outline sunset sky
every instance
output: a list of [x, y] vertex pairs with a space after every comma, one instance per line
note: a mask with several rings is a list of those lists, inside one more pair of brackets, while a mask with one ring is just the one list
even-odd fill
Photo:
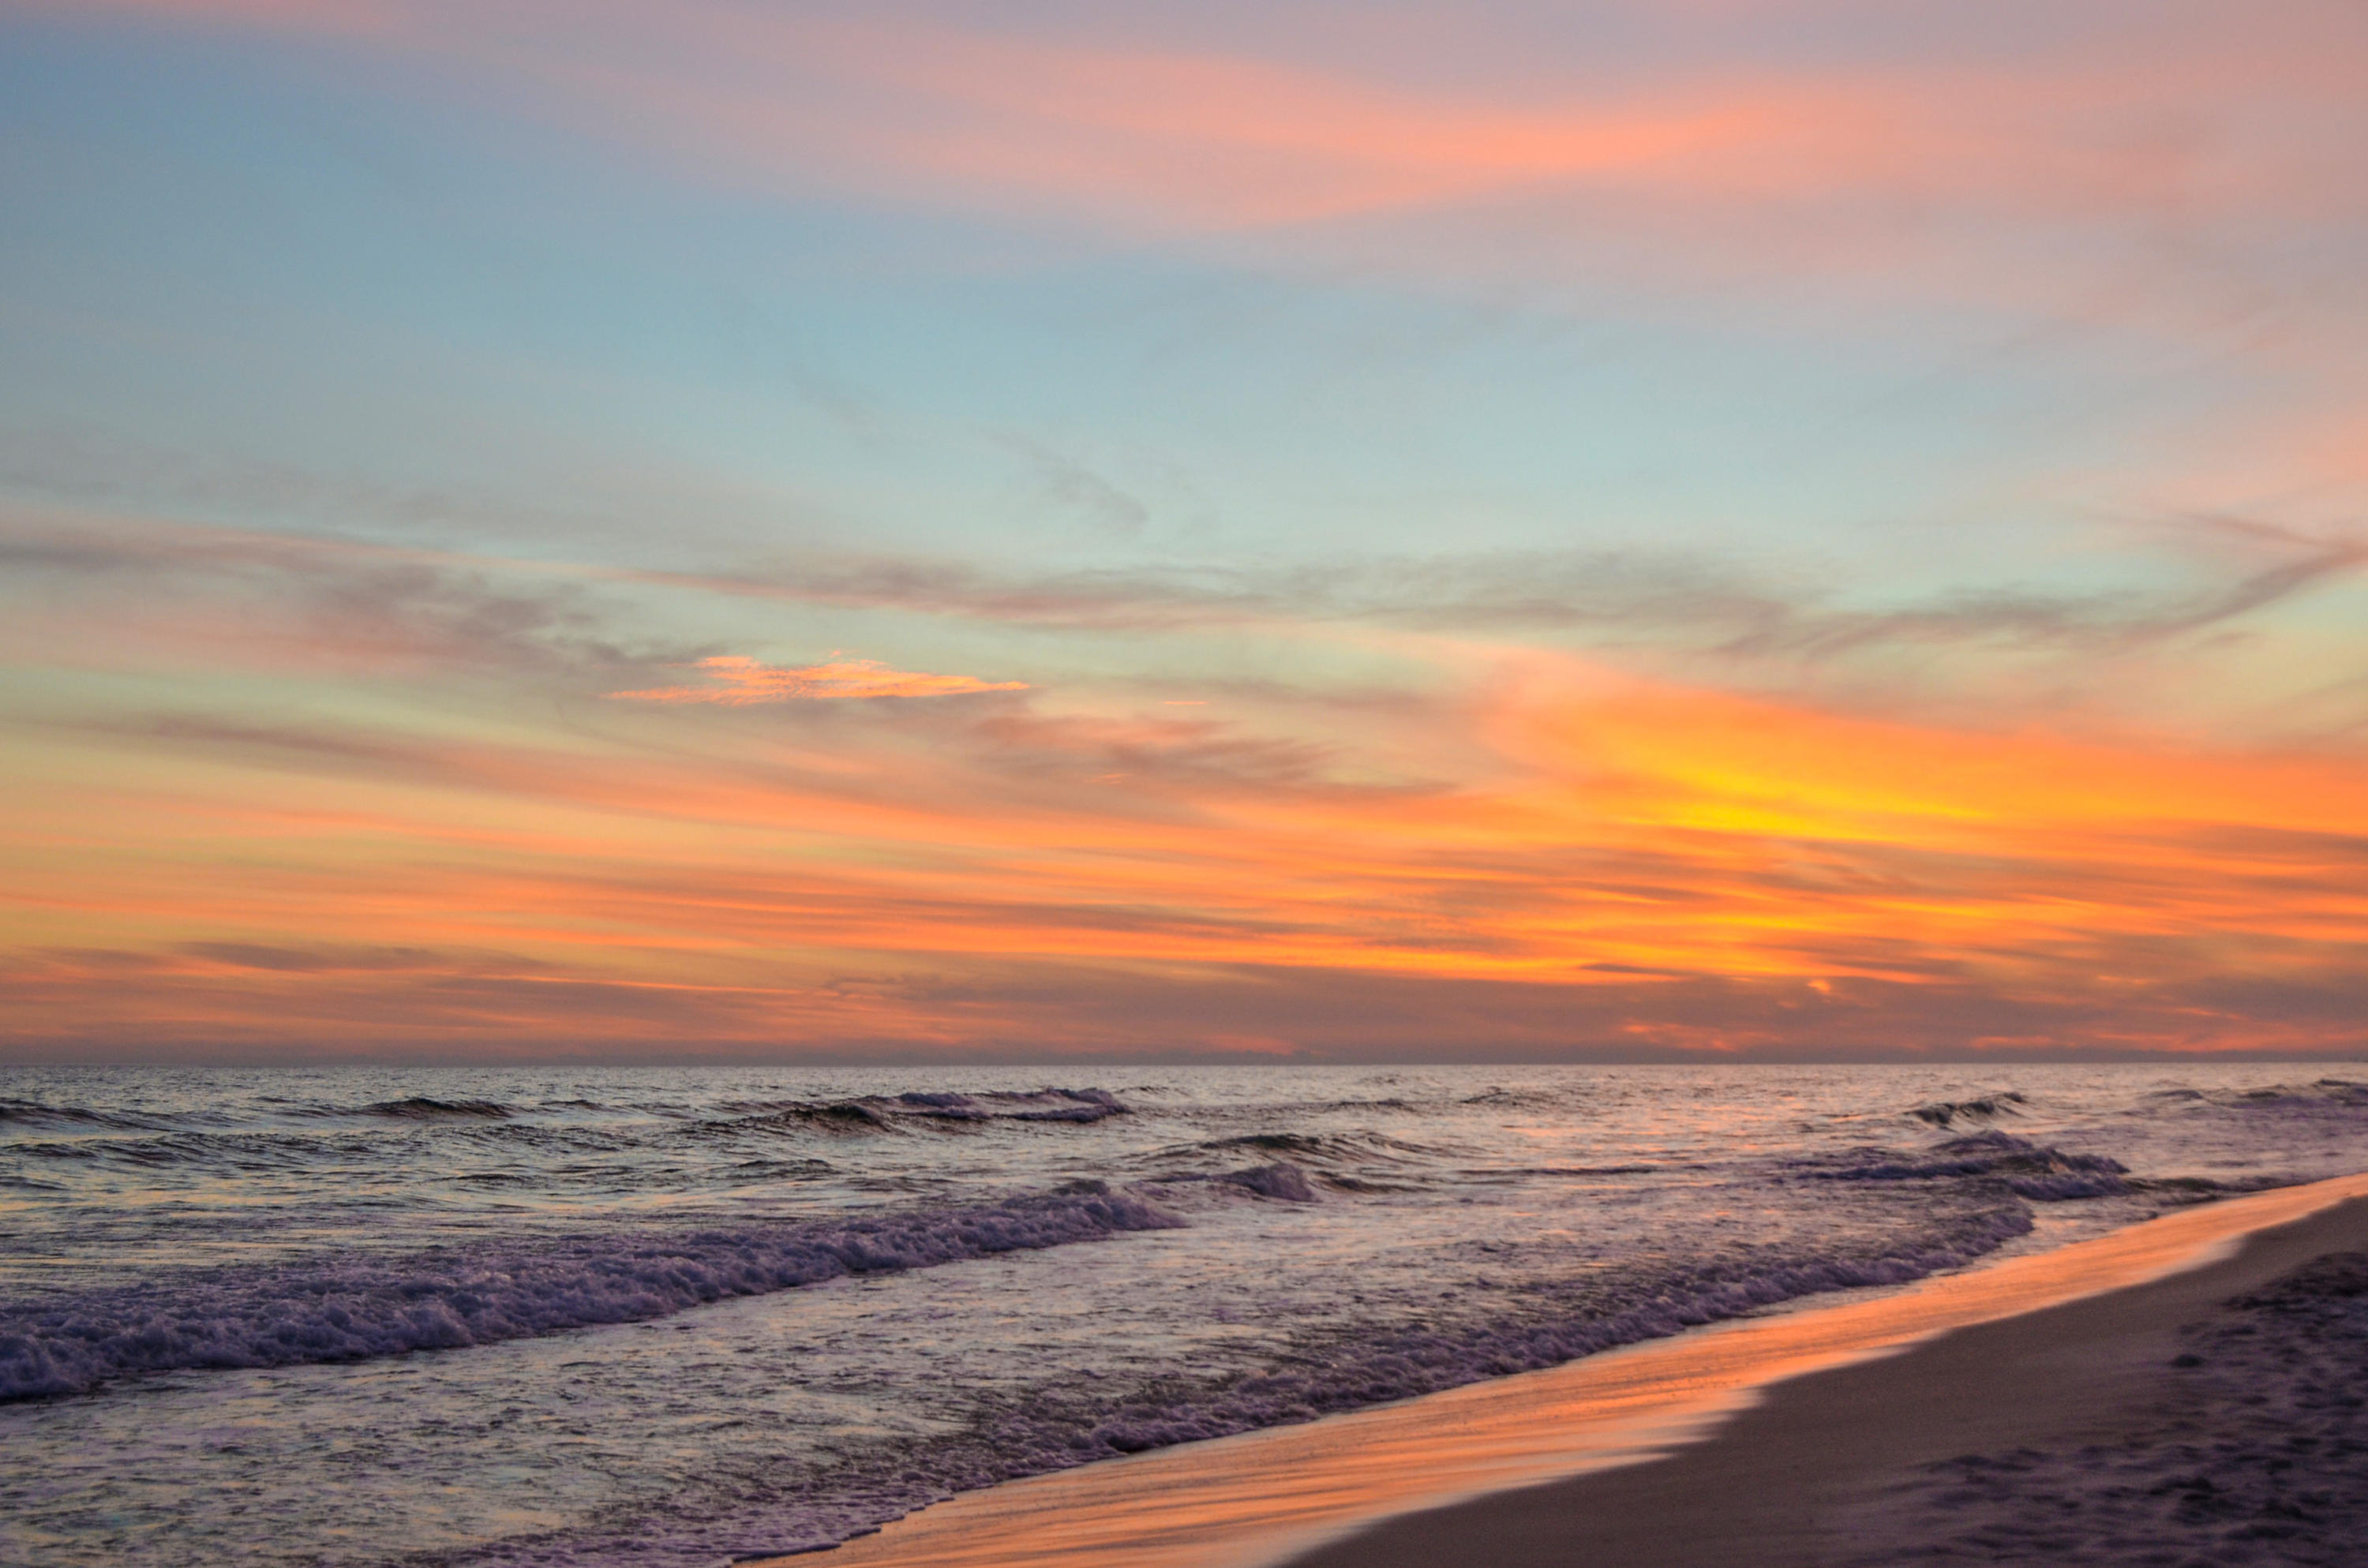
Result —
[[1808, 1060], [2368, 1051], [2368, 9], [2326, 2], [1383, 1], [0, 0], [0, 1060]]

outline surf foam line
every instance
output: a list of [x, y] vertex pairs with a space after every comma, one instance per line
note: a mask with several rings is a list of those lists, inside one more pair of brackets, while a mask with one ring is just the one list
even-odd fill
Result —
[[172, 1369], [279, 1368], [484, 1345], [584, 1327], [646, 1321], [725, 1299], [778, 1292], [841, 1277], [894, 1272], [1183, 1226], [1184, 1220], [1142, 1197], [1086, 1182], [1066, 1189], [958, 1209], [531, 1244], [444, 1249], [403, 1258], [216, 1270], [0, 1308], [0, 1402], [89, 1392], [112, 1378]]
[[[1651, 1459], [1708, 1437], [1773, 1382], [1896, 1351], [1953, 1330], [2154, 1280], [2234, 1256], [2243, 1237], [2368, 1195], [2368, 1176], [2350, 1176], [2186, 1208], [2089, 1240], [1913, 1285], [1896, 1293], [1779, 1315], [1746, 1318], [1534, 1374], [1480, 1384], [1297, 1427], [1171, 1450], [973, 1493], [908, 1517], [819, 1560], [845, 1568], [1286, 1568], [1308, 1550], [1387, 1517]], [[803, 1568], [808, 1559], [749, 1553], [746, 1568]], [[640, 1562], [621, 1555], [568, 1560], [580, 1564]]]
[[2032, 1228], [2029, 1208], [2009, 1195], [1846, 1255], [1751, 1253], [1676, 1269], [1644, 1267], [1613, 1281], [1575, 1278], [1510, 1318], [1483, 1313], [1462, 1323], [1377, 1322], [1299, 1345], [1280, 1365], [1201, 1382], [1178, 1368], [1115, 1392], [1103, 1381], [1051, 1383], [956, 1434], [842, 1455], [825, 1467], [786, 1467], [768, 1456], [723, 1461], [684, 1487], [591, 1524], [436, 1553], [436, 1568], [707, 1568], [720, 1560], [815, 1552], [866, 1535], [915, 1510], [960, 1494], [1110, 1459], [1313, 1420], [1573, 1361], [1819, 1292], [1910, 1282], [1971, 1262]]

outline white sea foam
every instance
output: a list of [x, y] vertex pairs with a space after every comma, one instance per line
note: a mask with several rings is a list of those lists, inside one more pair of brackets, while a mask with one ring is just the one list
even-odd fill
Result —
[[883, 1214], [858, 1220], [660, 1233], [643, 1232], [518, 1247], [494, 1244], [385, 1262], [316, 1261], [188, 1275], [0, 1309], [0, 1401], [88, 1391], [105, 1380], [136, 1372], [336, 1362], [422, 1350], [455, 1349], [570, 1329], [649, 1320], [723, 1300], [776, 1292], [841, 1277], [900, 1271], [1181, 1225], [1177, 1216], [1136, 1195], [1093, 1187], [962, 1209]]
[[[1543, 1365], [1822, 1290], [1896, 1283], [1988, 1255], [2092, 1234], [2167, 1203], [2368, 1165], [2368, 1086], [2241, 1069], [1847, 1070], [1171, 1070], [1062, 1088], [1023, 1073], [0, 1073], [0, 1169], [12, 1232], [0, 1268], [0, 1560], [128, 1568], [177, 1562], [708, 1565], [735, 1552], [827, 1543], [955, 1490], [1144, 1449], [1313, 1416]], [[401, 1518], [400, 1542], [353, 1530], [354, 1518]]]

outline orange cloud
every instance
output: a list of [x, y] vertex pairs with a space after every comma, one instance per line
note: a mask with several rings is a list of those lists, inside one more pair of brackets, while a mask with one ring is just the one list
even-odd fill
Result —
[[1182, 1045], [1256, 1035], [1353, 1055], [1359, 1036], [1450, 1055], [1468, 1048], [1776, 1051], [2350, 1049], [2368, 973], [2368, 762], [2355, 752], [2218, 747], [2143, 733], [1971, 730], [1636, 679], [1535, 656], [1497, 667], [1466, 694], [1316, 749], [1218, 724], [820, 704], [782, 728], [701, 733], [692, 752], [653, 745], [647, 733], [477, 741], [195, 723], [117, 731], [0, 774], [0, 846], [12, 869], [0, 928], [14, 1038], [459, 1040], [676, 1040], [743, 1051], [786, 1040], [893, 1041], [948, 1050]]
[[[791, 669], [732, 656], [693, 664], [700, 681], [584, 710], [566, 697], [615, 686], [622, 628], [484, 562], [186, 529], [110, 535], [89, 529], [17, 539], [27, 586], [0, 651], [21, 667], [0, 710], [0, 969], [23, 954], [22, 1029], [174, 1028], [203, 997], [289, 994], [239, 1027], [268, 1035], [303, 996], [411, 994], [447, 1028], [491, 1039], [561, 1028], [563, 994], [670, 997], [683, 1039], [834, 1029], [848, 976], [862, 977], [862, 1029], [918, 1039], [1048, 1038], [1051, 977], [1109, 1015], [1070, 1020], [1079, 1039], [1119, 1028], [1144, 987], [1211, 997], [1250, 974], [1297, 998], [1387, 984], [1409, 1018], [1478, 986], [1538, 1040], [1549, 989], [1600, 1038], [1799, 1045], [1816, 1030], [1973, 1039], [2332, 1049], [2345, 988], [2368, 990], [2368, 771], [2357, 744], [2210, 741], [2137, 716], [2053, 706], [2053, 719], [1846, 710], [1623, 674], [1576, 659], [1290, 619], [1283, 598], [1252, 595], [1260, 619], [1220, 619], [1208, 635], [1385, 638], [1414, 688], [1358, 695], [1232, 683], [1220, 708], [1174, 708], [1167, 678], [1133, 694], [1107, 676], [995, 703], [882, 703], [860, 699], [1025, 688], [848, 659]], [[58, 649], [78, 622], [158, 631], [170, 607], [191, 624], [127, 665]], [[765, 726], [654, 723], [653, 707], [780, 702]], [[552, 692], [564, 726], [481, 704], [526, 683]], [[1259, 1017], [1255, 986], [1226, 1003], [1210, 1038]], [[1043, 606], [1008, 585], [970, 584], [981, 607]], [[103, 616], [85, 616], [81, 578], [114, 585]], [[427, 955], [403, 971], [354, 955]]]
[[987, 682], [977, 677], [899, 671], [871, 660], [841, 660], [797, 667], [768, 666], [746, 656], [722, 655], [697, 660], [694, 666], [721, 684], [609, 692], [611, 699], [672, 703], [709, 703], [739, 706], [787, 701], [930, 697], [1029, 689], [1024, 682]]

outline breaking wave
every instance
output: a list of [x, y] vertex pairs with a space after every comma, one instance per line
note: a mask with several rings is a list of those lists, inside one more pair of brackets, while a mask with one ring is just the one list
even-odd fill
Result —
[[152, 1131], [173, 1124], [171, 1120], [123, 1110], [105, 1111], [76, 1106], [61, 1106], [0, 1096], [0, 1125], [14, 1124], [31, 1127], [82, 1128], [136, 1131]]
[[808, 1222], [609, 1237], [530, 1247], [460, 1249], [395, 1260], [236, 1270], [59, 1299], [0, 1311], [0, 1401], [85, 1392], [113, 1377], [176, 1369], [268, 1367], [336, 1361], [488, 1344], [581, 1327], [643, 1321], [729, 1298], [766, 1294], [849, 1275], [882, 1274], [1182, 1225], [1181, 1219], [1143, 1198], [1083, 1182], [1065, 1191], [962, 1209]]
[[[1891, 1285], [1972, 1261], [2023, 1235], [2050, 1244], [2227, 1192], [2358, 1168], [2368, 1083], [2213, 1072], [2017, 1068], [2012, 1088], [1952, 1071], [1307, 1070], [1267, 1065], [1107, 1077], [1108, 1088], [1053, 1086], [1080, 1068], [476, 1070], [164, 1073], [20, 1070], [0, 1077], [0, 1179], [17, 1231], [0, 1260], [1, 1510], [73, 1544], [58, 1562], [377, 1562], [318, 1499], [418, 1521], [398, 1551], [411, 1568], [702, 1568], [734, 1553], [826, 1546], [952, 1492], [1122, 1453], [1323, 1415], [1540, 1367], [1832, 1289]], [[232, 1390], [340, 1424], [381, 1464], [326, 1470], [302, 1422], [214, 1444]], [[1133, 1233], [1158, 1239], [683, 1318], [702, 1304]], [[395, 1367], [370, 1359], [657, 1319], [700, 1333], [628, 1331]], [[513, 1466], [538, 1466], [540, 1535], [510, 1504]], [[208, 1369], [313, 1365], [260, 1386]]]
[[2321, 1108], [2368, 1108], [2368, 1083], [2328, 1077], [2300, 1085], [2283, 1085], [2234, 1092], [2172, 1092], [2214, 1106], [2254, 1109], [2309, 1109]]
[[892, 1130], [902, 1124], [979, 1123], [996, 1121], [1089, 1124], [1129, 1113], [1130, 1108], [1106, 1090], [1050, 1088], [1030, 1092], [983, 1092], [920, 1091], [827, 1101], [796, 1099], [725, 1101], [717, 1108], [757, 1120], [812, 1124], [843, 1131]]
[[2028, 1103], [2021, 1092], [2008, 1092], [1960, 1101], [1938, 1101], [1914, 1108], [1907, 1114], [1938, 1129], [1948, 1130], [1960, 1120], [1987, 1120], [2019, 1113], [2019, 1108]]
[[1817, 1179], [1861, 1182], [1898, 1182], [1974, 1177], [1995, 1179], [2021, 1198], [2046, 1202], [2116, 1195], [2128, 1190], [2126, 1165], [2106, 1156], [2066, 1153], [1995, 1131], [1946, 1142], [1921, 1155], [1902, 1157], [1885, 1150], [1861, 1150], [1838, 1163], [1803, 1173]]
[[419, 1120], [451, 1119], [472, 1120], [506, 1120], [518, 1114], [516, 1108], [492, 1101], [470, 1099], [446, 1100], [422, 1096], [413, 1096], [398, 1099], [374, 1103], [361, 1108], [360, 1115]]
[[1220, 1184], [1240, 1187], [1260, 1197], [1306, 1203], [1319, 1200], [1304, 1170], [1288, 1161], [1215, 1174], [1190, 1173], [1163, 1177], [1142, 1185], [1155, 1193], [1167, 1187], [1197, 1183]]
[[[799, 1474], [737, 1466], [707, 1483], [732, 1502], [721, 1506], [700, 1488], [666, 1499], [612, 1535], [586, 1532], [518, 1540], [438, 1557], [457, 1568], [557, 1568], [564, 1564], [628, 1561], [686, 1566], [740, 1552], [783, 1554], [824, 1550], [957, 1493], [1130, 1453], [1289, 1424], [1551, 1366], [1828, 1290], [1903, 1283], [1973, 1261], [2032, 1228], [2029, 1210], [2011, 1199], [1967, 1210], [1891, 1244], [1838, 1255], [1766, 1253], [1661, 1273], [1631, 1269], [1611, 1279], [1575, 1280], [1530, 1300], [1519, 1316], [1377, 1324], [1301, 1343], [1281, 1366], [1204, 1381], [1167, 1376], [1115, 1393], [1092, 1384], [1053, 1383], [967, 1431]], [[761, 1535], [741, 1521], [766, 1518]]]

